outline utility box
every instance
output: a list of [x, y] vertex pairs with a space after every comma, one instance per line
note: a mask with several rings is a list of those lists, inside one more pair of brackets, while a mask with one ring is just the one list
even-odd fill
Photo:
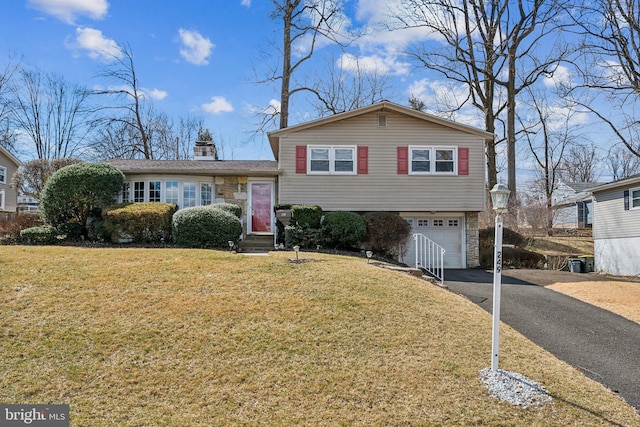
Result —
[[594, 257], [589, 255], [584, 255], [579, 257], [583, 264], [584, 272], [589, 273], [589, 272], [593, 272], [595, 271], [594, 264]]
[[581, 259], [577, 258], [569, 258], [568, 261], [569, 271], [573, 273], [581, 273], [583, 270], [583, 263]]

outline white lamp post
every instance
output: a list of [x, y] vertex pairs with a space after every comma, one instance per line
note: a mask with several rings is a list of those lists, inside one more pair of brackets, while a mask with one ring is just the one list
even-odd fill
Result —
[[371, 257], [372, 259], [373, 253], [373, 252], [369, 250], [367, 252], [366, 250], [367, 263], [369, 264]]
[[491, 370], [495, 372], [498, 368], [499, 352], [499, 335], [500, 313], [501, 285], [502, 255], [502, 245], [503, 227], [502, 214], [506, 212], [507, 208], [510, 191], [506, 185], [498, 182], [490, 192], [492, 201], [493, 208], [497, 214], [495, 218], [495, 235], [494, 258], [493, 306], [492, 343], [492, 357]]
[[296, 256], [296, 261], [299, 261], [299, 254], [300, 246], [297, 245], [292, 248], [294, 249]]

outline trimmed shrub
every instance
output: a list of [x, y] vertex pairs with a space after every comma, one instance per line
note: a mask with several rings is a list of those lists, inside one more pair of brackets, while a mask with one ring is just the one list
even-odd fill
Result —
[[94, 208], [112, 204], [121, 189], [124, 179], [123, 173], [118, 169], [106, 163], [80, 163], [64, 167], [55, 172], [47, 181], [41, 194], [41, 210], [43, 218], [50, 225], [57, 227], [68, 222], [76, 222], [82, 225], [82, 234], [86, 235], [87, 222]]
[[407, 221], [398, 215], [390, 212], [368, 212], [363, 215], [363, 219], [366, 225], [367, 231], [367, 240], [371, 243], [371, 248], [379, 254], [383, 256], [395, 257], [398, 251], [399, 245], [406, 241], [411, 232], [411, 227]]
[[21, 239], [23, 243], [27, 244], [38, 245], [50, 245], [58, 243], [58, 239], [59, 233], [55, 228], [47, 226], [38, 226], [25, 229], [20, 232]]
[[309, 229], [304, 229], [300, 227], [292, 226], [287, 227], [290, 234], [290, 242], [286, 242], [287, 247], [291, 248], [296, 245], [306, 249], [316, 249], [318, 245], [322, 246], [324, 243], [323, 230], [319, 228]]
[[236, 244], [242, 231], [242, 226], [240, 220], [234, 215], [224, 210], [203, 206], [187, 208], [181, 209], [174, 214], [172, 223], [173, 227], [173, 236], [175, 243], [183, 247], [200, 248], [213, 248], [228, 249], [228, 241], [232, 241]]
[[312, 205], [292, 205], [291, 208], [292, 220], [293, 224], [304, 229], [316, 229], [321, 227], [321, 222], [323, 214], [322, 208], [320, 206]]
[[177, 209], [177, 205], [170, 203], [146, 202], [144, 203], [135, 203], [112, 206], [103, 210], [102, 215], [104, 221], [103, 225], [112, 241], [117, 243], [123, 238], [131, 238], [134, 243], [150, 243], [170, 240], [172, 228], [172, 218]]
[[361, 216], [352, 212], [342, 211], [326, 212], [324, 223], [322, 228], [325, 245], [337, 249], [348, 249], [359, 248], [366, 235], [366, 226], [364, 221]]
[[230, 213], [231, 213], [238, 218], [241, 218], [242, 214], [242, 207], [236, 204], [232, 203], [219, 203], [210, 205], [207, 206], [212, 208], [219, 209], [229, 212]]
[[[503, 244], [515, 245], [517, 247], [503, 247], [503, 267], [524, 268], [540, 268], [544, 266], [545, 260], [544, 255], [519, 247], [518, 246], [527, 244], [527, 238], [516, 232], [507, 228], [503, 228]], [[495, 230], [492, 226], [491, 228], [483, 229], [479, 231], [479, 261], [481, 266], [485, 268], [493, 268], [494, 260], [494, 242]]]

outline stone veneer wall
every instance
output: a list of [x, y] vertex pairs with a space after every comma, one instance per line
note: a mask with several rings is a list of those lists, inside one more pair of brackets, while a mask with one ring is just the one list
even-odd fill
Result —
[[214, 181], [215, 185], [214, 202], [218, 203], [222, 202], [229, 203], [233, 203], [242, 207], [242, 218], [243, 234], [246, 234], [247, 226], [246, 222], [247, 220], [247, 176], [217, 176]]
[[480, 266], [479, 259], [479, 216], [478, 212], [466, 212], [465, 217], [466, 231], [465, 229], [466, 237], [466, 248], [467, 268], [474, 268]]

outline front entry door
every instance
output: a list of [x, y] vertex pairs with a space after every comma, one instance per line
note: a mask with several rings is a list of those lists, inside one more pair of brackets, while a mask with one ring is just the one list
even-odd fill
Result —
[[251, 219], [251, 233], [268, 233], [272, 232], [272, 214], [273, 210], [272, 201], [272, 197], [273, 183], [250, 183], [250, 200], [252, 212]]

